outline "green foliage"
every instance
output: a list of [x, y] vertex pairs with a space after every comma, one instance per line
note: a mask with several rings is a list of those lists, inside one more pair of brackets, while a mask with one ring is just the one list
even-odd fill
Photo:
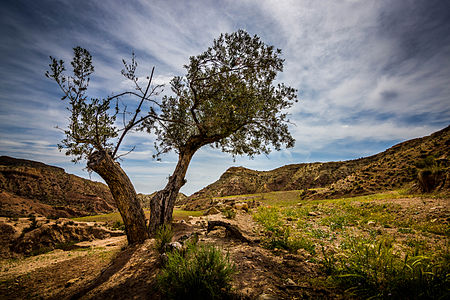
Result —
[[234, 219], [236, 215], [235, 209], [234, 211], [232, 208], [225, 208], [222, 212], [224, 216], [228, 219]]
[[292, 106], [297, 99], [296, 90], [281, 83], [274, 85], [277, 73], [282, 71], [284, 60], [280, 58], [281, 50], [264, 44], [257, 35], [253, 36], [242, 30], [233, 33], [220, 35], [204, 53], [190, 57], [189, 64], [185, 66], [187, 72], [185, 76], [173, 78], [170, 84], [174, 95], [163, 97], [160, 117], [156, 123], [149, 120], [142, 124], [141, 129], [150, 129], [156, 126], [159, 154], [175, 149], [182, 151], [187, 148], [196, 150], [208, 144], [234, 155], [247, 155], [252, 156], [262, 153], [270, 153], [270, 144], [278, 151], [283, 143], [291, 148], [294, 144], [294, 140], [288, 131], [287, 113], [281, 112]]
[[232, 276], [236, 273], [236, 269], [234, 265], [230, 260], [228, 254], [224, 255], [222, 251], [212, 246], [192, 246], [190, 250], [184, 253], [176, 251], [167, 254], [169, 258], [158, 276], [158, 284], [163, 294], [170, 299], [223, 299], [227, 297], [231, 290], [231, 284]]
[[121, 221], [118, 220], [114, 222], [112, 226], [112, 229], [116, 230], [120, 230], [125, 231], [125, 226], [122, 221]]
[[370, 240], [358, 238], [349, 239], [340, 256], [333, 252], [322, 249], [323, 253], [322, 265], [327, 273], [331, 274], [336, 283], [345, 289], [351, 295], [364, 298], [417, 299], [436, 299], [448, 295], [449, 257], [449, 252], [434, 257], [418, 255], [416, 251], [413, 255], [403, 257], [394, 251], [392, 240], [381, 239], [377, 240]]
[[266, 236], [263, 242], [268, 249], [282, 249], [294, 252], [300, 249], [304, 249], [313, 254], [315, 253], [315, 246], [313, 242], [305, 236], [298, 233], [294, 232], [290, 226], [286, 226], [282, 220], [281, 215], [281, 210], [278, 208], [264, 207], [260, 207], [254, 217], [264, 228], [266, 232]]
[[436, 160], [435, 157], [430, 155], [423, 159], [419, 160], [415, 163], [415, 166], [420, 169], [431, 169], [437, 166]]
[[156, 250], [160, 253], [164, 253], [164, 247], [166, 244], [171, 242], [174, 234], [172, 228], [170, 224], [164, 224], [160, 226], [156, 229], [155, 236], [155, 246]]
[[71, 63], [73, 71], [73, 75], [69, 76], [65, 74], [66, 69], [62, 60], [51, 57], [50, 71], [45, 72], [46, 77], [54, 79], [61, 89], [64, 95], [61, 100], [69, 99], [69, 104], [68, 109], [71, 113], [69, 126], [64, 132], [66, 136], [58, 146], [60, 150], [66, 148], [66, 155], [70, 155], [74, 156], [73, 161], [78, 161], [83, 158], [87, 158], [91, 154], [94, 149], [99, 150], [112, 151], [112, 144], [109, 140], [117, 136], [117, 130], [114, 124], [117, 112], [109, 113], [112, 98], [101, 99], [95, 98], [88, 98], [86, 93], [90, 80], [90, 76], [94, 71], [91, 54], [87, 50], [77, 46], [74, 50], [74, 56]]

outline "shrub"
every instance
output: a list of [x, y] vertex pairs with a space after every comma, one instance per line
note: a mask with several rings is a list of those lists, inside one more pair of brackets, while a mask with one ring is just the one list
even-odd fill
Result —
[[354, 239], [345, 247], [348, 251], [337, 259], [332, 252], [324, 252], [324, 257], [322, 264], [338, 285], [346, 289], [348, 293], [359, 298], [422, 299], [438, 299], [448, 294], [449, 263], [450, 259], [448, 252], [443, 255], [431, 257], [418, 255], [417, 251], [411, 255], [403, 258], [394, 252], [390, 241], [380, 240], [374, 243], [363, 240]]
[[224, 216], [228, 219], [234, 219], [236, 215], [236, 212], [231, 208], [225, 208], [223, 211]]
[[223, 299], [230, 295], [232, 275], [236, 273], [235, 265], [230, 260], [228, 254], [224, 255], [222, 251], [212, 246], [195, 246], [184, 253], [177, 251], [167, 253], [168, 259], [161, 272], [158, 276], [158, 285], [162, 293], [170, 299]]
[[173, 232], [172, 228], [170, 224], [164, 224], [157, 228], [157, 229], [155, 233], [155, 246], [156, 250], [160, 253], [164, 253], [164, 246], [168, 243], [170, 243], [173, 237]]
[[119, 221], [115, 221], [112, 226], [112, 229], [116, 230], [120, 230], [125, 231], [125, 226], [122, 222], [118, 220]]

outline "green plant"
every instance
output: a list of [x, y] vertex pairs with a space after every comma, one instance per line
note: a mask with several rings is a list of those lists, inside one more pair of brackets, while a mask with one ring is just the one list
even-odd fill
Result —
[[173, 235], [174, 234], [172, 228], [170, 224], [165, 224], [158, 227], [155, 233], [155, 246], [156, 250], [160, 253], [164, 253], [164, 246], [172, 241]]
[[398, 228], [398, 231], [399, 233], [410, 234], [415, 232], [410, 228]]
[[225, 208], [222, 212], [227, 219], [234, 219], [236, 215], [236, 212], [231, 208]]
[[125, 229], [125, 225], [120, 221], [118, 220], [114, 222], [112, 226], [112, 229], [116, 230], [120, 230], [124, 231]]
[[182, 253], [175, 251], [167, 254], [168, 259], [161, 272], [158, 276], [158, 285], [162, 293], [169, 299], [221, 299], [225, 298], [230, 294], [232, 277], [236, 272], [235, 266], [230, 260], [228, 254], [224, 255], [221, 250], [210, 245], [204, 246], [199, 246], [193, 245], [188, 252]]
[[359, 298], [421, 299], [438, 299], [449, 294], [449, 253], [433, 256], [418, 255], [417, 251], [404, 257], [393, 251], [392, 240], [381, 239], [369, 241], [357, 238], [349, 239], [343, 255], [338, 258], [334, 253], [329, 251], [324, 253], [322, 263], [325, 269], [332, 277], [339, 286], [345, 288], [346, 293]]
[[307, 238], [301, 235], [293, 233], [291, 227], [285, 225], [282, 219], [281, 214], [284, 216], [296, 216], [304, 213], [304, 209], [299, 209], [295, 210], [291, 209], [287, 209], [282, 211], [278, 208], [266, 207], [261, 207], [254, 216], [255, 220], [262, 224], [266, 232], [266, 236], [263, 242], [264, 246], [269, 249], [282, 249], [294, 252], [300, 249], [304, 249], [311, 253], [315, 253], [314, 249], [315, 247], [313, 243]]

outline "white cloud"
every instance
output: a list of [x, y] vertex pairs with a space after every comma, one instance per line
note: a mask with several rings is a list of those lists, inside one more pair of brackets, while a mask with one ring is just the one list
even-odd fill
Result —
[[[315, 160], [317, 151], [340, 152], [332, 147], [338, 143], [394, 142], [428, 134], [443, 127], [450, 119], [449, 99], [450, 95], [450, 69], [449, 64], [450, 44], [441, 45], [425, 56], [420, 56], [412, 50], [412, 55], [403, 55], [404, 45], [399, 37], [383, 31], [387, 12], [392, 14], [391, 3], [386, 1], [294, 1], [257, 0], [237, 1], [179, 1], [75, 2], [67, 0], [48, 6], [29, 3], [33, 10], [30, 16], [21, 14], [5, 5], [2, 15], [3, 32], [13, 32], [14, 35], [2, 36], [4, 42], [0, 47], [2, 62], [0, 73], [0, 153], [19, 156], [67, 166], [68, 159], [53, 146], [60, 141], [62, 134], [53, 126], [66, 126], [67, 118], [64, 102], [59, 101], [57, 87], [43, 76], [49, 62], [48, 55], [64, 59], [69, 66], [73, 46], [81, 45], [92, 52], [96, 69], [90, 88], [93, 96], [104, 96], [132, 86], [120, 75], [122, 57], [129, 60], [132, 51], [136, 52], [139, 77], [148, 76], [155, 65], [154, 84], [167, 84], [174, 75], [182, 75], [189, 56], [201, 54], [219, 34], [243, 28], [282, 49], [285, 60], [285, 70], [278, 79], [299, 89], [301, 102], [291, 108], [292, 134], [298, 140], [295, 148], [249, 160], [238, 157], [235, 163], [230, 156], [209, 148], [202, 149], [196, 154], [188, 172], [188, 185], [183, 189], [190, 193], [216, 179], [227, 167], [239, 164], [264, 171], [288, 163], [299, 163], [298, 159]], [[126, 137], [120, 153], [136, 148], [122, 163], [138, 189], [148, 192], [163, 186], [176, 161], [176, 154], [164, 156], [162, 164], [152, 160], [154, 136], [139, 132]], [[410, 17], [401, 26], [418, 29], [417, 19]], [[81, 164], [69, 168], [77, 174], [85, 174]], [[131, 106], [133, 101], [123, 100]], [[404, 3], [395, 4], [401, 8]]]

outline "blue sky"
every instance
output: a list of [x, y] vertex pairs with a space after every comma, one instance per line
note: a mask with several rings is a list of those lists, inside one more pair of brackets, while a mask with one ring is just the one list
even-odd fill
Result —
[[[88, 48], [94, 58], [95, 71], [89, 91], [92, 96], [105, 96], [126, 88], [127, 84], [120, 73], [122, 58], [129, 59], [133, 50], [139, 62], [139, 76], [147, 76], [155, 65], [156, 83], [167, 83], [175, 75], [182, 75], [189, 56], [201, 54], [219, 34], [243, 29], [260, 36], [263, 41], [283, 50], [285, 69], [278, 79], [298, 89], [300, 102], [290, 109], [291, 131], [297, 143], [294, 148], [256, 157], [252, 160], [240, 156], [235, 161], [227, 155], [206, 146], [197, 152], [190, 166], [182, 192], [190, 194], [216, 180], [228, 167], [240, 165], [257, 170], [267, 170], [292, 163], [345, 160], [376, 154], [401, 141], [430, 134], [450, 124], [450, 2], [427, 0], [405, 1], [360, 0], [286, 1], [265, 0], [223, 1], [97, 1], [73, 0], [47, 1], [2, 0], [0, 4], [0, 154], [40, 161], [65, 168], [67, 172], [86, 177], [85, 162], [74, 164], [55, 146], [64, 136], [55, 126], [66, 127], [68, 115], [55, 83], [44, 77], [51, 56], [70, 61], [73, 46]], [[177, 157], [173, 152], [163, 156], [161, 163], [152, 159], [154, 136], [143, 133], [136, 133], [126, 138], [122, 151], [137, 147], [121, 164], [132, 180], [138, 192], [148, 193], [163, 188], [175, 165]]]

